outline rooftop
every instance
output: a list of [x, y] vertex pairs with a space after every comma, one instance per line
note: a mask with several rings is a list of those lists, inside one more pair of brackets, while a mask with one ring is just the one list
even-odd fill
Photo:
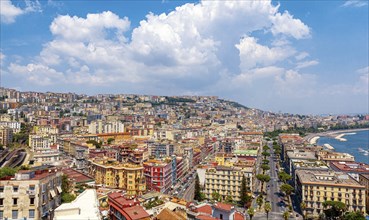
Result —
[[132, 206], [134, 207], [123, 208], [124, 212], [133, 220], [148, 219], [150, 218], [150, 215], [146, 212], [142, 206]]
[[369, 165], [364, 163], [354, 162], [345, 162], [341, 161], [343, 162], [330, 162], [331, 167], [334, 169], [336, 169], [343, 172], [353, 172], [364, 173], [368, 173], [369, 175]]
[[360, 188], [365, 188], [365, 186], [360, 185], [360, 184], [348, 175], [344, 173], [340, 172], [321, 170], [298, 170], [297, 169], [296, 174], [300, 180], [301, 183], [306, 184], [326, 185], [335, 186], [342, 186]]
[[316, 159], [315, 152], [309, 151], [297, 150], [293, 150], [295, 151], [289, 151], [288, 150], [287, 155], [290, 159], [294, 158], [307, 159]]
[[93, 220], [100, 220], [101, 218], [100, 213], [98, 207], [98, 203], [96, 195], [96, 191], [93, 189], [86, 189], [83, 193], [78, 196], [75, 200], [70, 203], [65, 203], [55, 209], [55, 214], [54, 219], [57, 220], [82, 220], [86, 219]]

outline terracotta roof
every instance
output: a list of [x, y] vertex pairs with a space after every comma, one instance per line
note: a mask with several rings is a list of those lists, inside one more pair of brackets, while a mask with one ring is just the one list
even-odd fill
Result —
[[143, 219], [151, 217], [150, 216], [143, 208], [142, 206], [135, 206], [131, 207], [125, 208], [123, 210], [132, 220], [136, 220]]
[[217, 218], [215, 218], [211, 216], [203, 215], [199, 215], [195, 217], [197, 218], [195, 219], [204, 220], [220, 220]]
[[208, 215], [212, 215], [212, 208], [211, 206], [206, 204], [207, 205], [202, 205], [204, 206], [198, 207], [196, 208], [196, 212], [210, 214]]
[[64, 169], [62, 170], [63, 174], [64, 174], [68, 176], [68, 178], [72, 179], [77, 183], [81, 183], [90, 182], [94, 181], [94, 179], [82, 173], [70, 168], [66, 169]]
[[159, 220], [185, 220], [186, 218], [180, 215], [175, 212], [170, 211], [168, 208], [163, 209], [159, 214], [158, 214], [156, 218]]
[[244, 220], [245, 219], [243, 214], [238, 212], [235, 212], [234, 216], [234, 220]]
[[225, 211], [230, 212], [232, 208], [235, 208], [231, 205], [222, 203], [216, 203], [214, 206], [215, 208], [224, 210]]

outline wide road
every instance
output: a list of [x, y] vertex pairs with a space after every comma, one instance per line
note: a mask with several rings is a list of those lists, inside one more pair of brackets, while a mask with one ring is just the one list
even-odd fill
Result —
[[281, 183], [278, 180], [278, 176], [277, 172], [276, 163], [274, 160], [275, 156], [274, 150], [272, 146], [272, 142], [268, 142], [268, 146], [270, 149], [270, 153], [271, 155], [269, 159], [269, 164], [270, 168], [269, 173], [271, 179], [267, 184], [267, 198], [266, 200], [270, 202], [272, 207], [272, 212], [283, 213], [285, 208], [280, 206], [280, 202], [281, 198], [279, 195], [279, 191]]
[[195, 182], [196, 181], [192, 181], [190, 185], [188, 187], [184, 192], [182, 198], [187, 201], [193, 201], [194, 196]]

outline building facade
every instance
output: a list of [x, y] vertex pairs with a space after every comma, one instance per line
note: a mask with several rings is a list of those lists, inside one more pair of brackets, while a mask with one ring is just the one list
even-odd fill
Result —
[[129, 163], [120, 163], [114, 159], [108, 158], [96, 158], [89, 161], [89, 175], [95, 179], [96, 184], [101, 184], [106, 187], [117, 188], [122, 189], [126, 191], [127, 195], [142, 195], [146, 190], [146, 185], [145, 178], [143, 174], [143, 166]]
[[366, 193], [365, 186], [361, 185], [347, 174], [331, 171], [313, 170], [315, 171], [300, 170], [296, 170], [296, 191], [298, 198], [301, 203], [303, 202], [307, 205], [304, 213], [309, 216], [319, 216], [324, 211], [323, 202], [326, 201], [339, 201], [345, 204], [348, 211], [359, 211], [365, 214], [365, 197]]
[[227, 196], [231, 196], [233, 201], [240, 201], [240, 196], [242, 177], [245, 176], [246, 180], [246, 185], [247, 189], [251, 192], [253, 182], [252, 179], [253, 175], [252, 170], [246, 168], [234, 167], [218, 166], [216, 167], [207, 169], [205, 173], [205, 188], [204, 192], [207, 199], [213, 199], [211, 195], [215, 192], [219, 193], [223, 200], [226, 200]]
[[153, 190], [158, 192], [167, 193], [170, 189], [172, 185], [172, 161], [169, 159], [167, 159], [163, 161], [159, 160], [150, 160], [144, 163], [143, 162], [144, 170], [144, 174], [146, 179], [147, 187], [148, 190]]
[[0, 219], [21, 219], [25, 218], [28, 219], [53, 219], [53, 210], [61, 204], [61, 196], [62, 172], [52, 169], [45, 169], [43, 170], [38, 170], [34, 171], [30, 170], [22, 170], [17, 173], [13, 179], [5, 180], [0, 180]]

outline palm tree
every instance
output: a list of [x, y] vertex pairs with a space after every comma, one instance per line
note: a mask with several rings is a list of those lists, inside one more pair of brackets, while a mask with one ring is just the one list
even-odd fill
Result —
[[253, 216], [254, 216], [255, 212], [254, 208], [250, 207], [247, 211], [247, 213], [250, 217], [250, 220], [252, 220]]
[[283, 214], [283, 218], [286, 220], [288, 220], [290, 214], [289, 211], [285, 211]]
[[300, 206], [303, 216], [304, 220], [306, 218], [305, 215], [306, 203], [305, 202], [301, 202]]
[[268, 215], [269, 213], [272, 209], [270, 202], [266, 202], [264, 206], [264, 209], [267, 215], [267, 219], [268, 219]]

